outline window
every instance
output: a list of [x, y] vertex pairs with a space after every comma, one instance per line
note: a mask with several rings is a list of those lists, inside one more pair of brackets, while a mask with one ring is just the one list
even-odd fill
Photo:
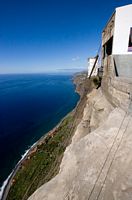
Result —
[[108, 56], [112, 54], [113, 38], [113, 36], [104, 44], [103, 49], [103, 59]]
[[132, 52], [132, 28], [131, 26], [130, 31], [129, 37], [128, 50], [130, 52]]
[[106, 44], [106, 50], [107, 56], [111, 55], [112, 53], [113, 39], [113, 37], [111, 37]]

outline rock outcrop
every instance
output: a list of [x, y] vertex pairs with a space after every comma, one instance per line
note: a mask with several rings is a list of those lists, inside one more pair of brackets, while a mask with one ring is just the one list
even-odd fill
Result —
[[28, 200], [94, 200], [128, 200], [132, 199], [132, 129], [132, 118], [130, 114], [119, 107], [113, 107], [105, 97], [101, 89], [98, 90], [93, 90], [87, 97], [87, 104], [86, 104], [81, 122], [78, 125], [75, 133], [72, 139], [71, 143], [66, 149], [60, 168], [59, 174], [50, 181], [39, 188]]

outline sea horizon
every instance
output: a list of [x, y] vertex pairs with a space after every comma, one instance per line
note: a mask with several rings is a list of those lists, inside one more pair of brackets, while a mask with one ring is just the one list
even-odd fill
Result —
[[32, 72], [34, 71], [24, 72], [25, 71], [21, 72], [0, 72], [0, 75], [27, 75], [25, 74], [30, 75], [40, 74], [45, 75], [43, 74], [47, 75], [49, 74], [50, 75], [73, 75], [77, 73], [79, 73], [85, 71], [87, 71], [83, 68], [72, 68], [70, 69], [61, 69], [57, 70], [45, 71], [38, 71]]

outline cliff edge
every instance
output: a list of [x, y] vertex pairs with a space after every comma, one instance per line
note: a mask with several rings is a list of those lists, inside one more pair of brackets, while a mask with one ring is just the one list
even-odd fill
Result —
[[61, 164], [59, 173], [51, 180], [39, 188], [28, 200], [55, 200], [53, 199], [62, 200], [96, 200], [94, 199], [103, 200], [120, 200], [128, 200], [132, 198], [132, 154], [131, 156], [132, 148], [132, 119], [131, 114], [127, 111], [123, 110], [120, 106], [116, 106], [111, 103], [111, 98], [109, 102], [108, 97], [102, 89], [102, 87], [97, 90], [95, 88], [91, 93], [87, 95], [87, 101], [84, 110], [82, 119], [78, 125], [72, 140], [71, 144], [66, 148]]

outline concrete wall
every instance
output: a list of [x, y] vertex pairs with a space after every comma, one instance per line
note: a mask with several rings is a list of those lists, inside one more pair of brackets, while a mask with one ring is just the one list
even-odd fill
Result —
[[128, 52], [128, 45], [129, 39], [130, 29], [132, 26], [132, 4], [126, 6], [120, 7], [116, 9], [115, 18], [114, 36], [113, 43], [113, 55], [118, 55], [131, 54], [132, 56], [132, 52]]
[[121, 77], [125, 77], [132, 78], [132, 55], [116, 55], [112, 56], [114, 57], [117, 68], [118, 75]]
[[132, 89], [132, 80], [124, 79], [123, 79], [119, 77], [112, 78], [110, 77], [103, 77], [102, 81], [102, 85], [101, 86], [104, 93], [109, 102], [114, 106], [120, 107], [125, 110], [127, 111], [129, 107], [131, 95]]
[[[123, 77], [129, 78], [131, 77], [132, 79], [132, 51], [130, 51], [130, 47], [128, 50], [129, 38], [130, 34], [130, 30], [132, 27], [132, 4], [129, 5], [117, 8], [115, 12], [110, 19], [108, 23], [103, 31], [102, 36], [102, 48], [103, 50], [106, 45], [108, 40], [113, 36], [112, 54], [114, 59], [114, 64], [116, 68], [118, 76]], [[109, 55], [105, 55], [102, 60], [102, 64], [104, 68], [104, 75], [107, 75], [108, 71], [108, 67], [109, 69], [111, 64], [110, 62]]]
[[110, 103], [114, 106], [118, 106], [125, 110], [127, 110], [130, 102], [130, 98], [132, 98], [132, 80], [130, 76], [130, 78], [122, 77], [116, 77], [115, 74], [115, 69], [113, 57], [112, 55], [107, 58], [107, 62], [109, 59], [109, 63], [105, 69], [105, 73], [103, 75], [101, 87], [103, 92], [104, 92], [106, 97]]
[[[102, 60], [104, 71], [102, 81], [102, 90], [107, 98], [113, 105], [118, 106], [126, 110], [128, 109], [130, 102], [131, 97], [132, 99], [132, 52], [128, 52], [128, 48], [130, 29], [132, 26], [132, 3], [131, 5], [125, 6], [118, 8], [117, 8], [115, 13], [110, 20], [102, 34], [103, 38], [102, 39], [102, 46], [106, 43], [113, 33], [113, 42], [112, 55], [106, 55]], [[111, 29], [110, 30], [110, 25], [113, 21], [114, 19], [114, 22], [111, 27]], [[113, 25], [114, 23], [114, 27], [113, 29]]]
[[118, 75], [121, 77], [132, 77], [132, 50], [131, 53], [128, 49], [129, 40], [130, 30], [132, 26], [132, 4], [126, 6], [120, 7], [116, 9], [115, 18], [114, 39], [113, 37], [113, 48], [112, 53], [115, 60], [116, 68], [117, 66]]
[[114, 26], [115, 22], [115, 13], [113, 13], [113, 14], [109, 20], [107, 24], [102, 33], [102, 47], [114, 34], [114, 28], [115, 24]]

